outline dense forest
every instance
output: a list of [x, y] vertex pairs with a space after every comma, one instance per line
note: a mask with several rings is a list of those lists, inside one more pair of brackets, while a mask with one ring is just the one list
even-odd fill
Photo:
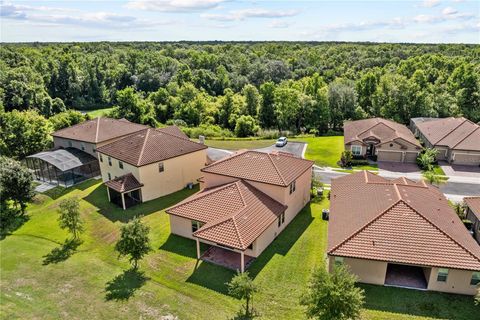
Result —
[[[180, 43], [135, 43], [5, 44], [0, 48], [0, 95], [3, 131], [8, 131], [6, 122], [19, 117], [41, 118], [50, 119], [48, 126], [55, 129], [83, 120], [81, 115], [67, 109], [88, 110], [116, 106], [109, 115], [155, 126], [172, 122], [190, 129], [195, 128], [195, 134], [249, 136], [275, 130], [287, 130], [293, 133], [327, 134], [342, 130], [343, 120], [380, 116], [407, 124], [411, 117], [424, 116], [442, 117], [462, 115], [474, 121], [480, 121], [480, 45], [449, 45], [333, 43], [283, 43], [279, 42], [239, 43]], [[22, 111], [11, 114], [13, 110], [28, 111], [26, 116]], [[8, 148], [2, 140], [3, 149]]]

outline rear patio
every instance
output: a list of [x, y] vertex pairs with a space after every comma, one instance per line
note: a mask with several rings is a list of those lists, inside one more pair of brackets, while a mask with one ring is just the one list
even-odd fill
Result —
[[[230, 250], [215, 246], [211, 246], [200, 256], [200, 260], [206, 261], [214, 264], [219, 265], [232, 270], [242, 270], [241, 265], [241, 254]], [[244, 254], [244, 269], [247, 269], [250, 265], [255, 259], [255, 258]]]
[[398, 287], [415, 289], [422, 290], [427, 290], [428, 284], [425, 278], [424, 268], [420, 267], [407, 265], [401, 265], [388, 263], [385, 281], [385, 285]]

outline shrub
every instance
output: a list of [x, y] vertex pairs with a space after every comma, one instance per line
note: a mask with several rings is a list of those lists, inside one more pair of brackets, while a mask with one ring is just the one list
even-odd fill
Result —
[[346, 167], [351, 166], [353, 156], [351, 151], [347, 150], [346, 150], [342, 152], [340, 161], [342, 167]]
[[258, 132], [259, 128], [254, 118], [250, 116], [241, 115], [236, 121], [236, 123], [234, 131], [236, 136], [239, 137], [246, 137], [255, 135]]
[[224, 137], [231, 137], [233, 136], [232, 132], [226, 129], [224, 129], [216, 125], [207, 125], [203, 124], [197, 127], [181, 127], [182, 131], [188, 136], [191, 138], [197, 138], [201, 135], [202, 135], [208, 138], [217, 137], [215, 138]]

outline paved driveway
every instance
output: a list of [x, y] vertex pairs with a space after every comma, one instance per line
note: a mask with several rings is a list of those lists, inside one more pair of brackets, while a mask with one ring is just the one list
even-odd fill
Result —
[[291, 153], [297, 156], [302, 157], [303, 155], [303, 151], [306, 146], [306, 143], [300, 142], [288, 142], [286, 146], [281, 147], [277, 147], [274, 145], [267, 147], [259, 149], [257, 149], [257, 151], [266, 152], [279, 151]]
[[445, 162], [440, 162], [439, 164], [447, 176], [452, 176], [471, 177], [475, 177], [479, 179], [480, 179], [480, 167], [476, 166], [454, 165], [450, 165]]
[[416, 163], [409, 163], [391, 162], [379, 161], [378, 164], [379, 172], [384, 171], [400, 173], [416, 173], [421, 174], [421, 170], [419, 168]]
[[207, 154], [209, 158], [213, 161], [217, 161], [231, 154], [233, 152], [231, 151], [225, 150], [209, 147], [207, 150]]

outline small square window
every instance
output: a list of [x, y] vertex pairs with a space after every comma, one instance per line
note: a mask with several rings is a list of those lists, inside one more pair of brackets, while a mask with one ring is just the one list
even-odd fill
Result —
[[437, 277], [437, 281], [441, 282], [445, 282], [447, 281], [449, 269], [443, 268], [439, 268], [438, 271]]
[[362, 151], [362, 147], [357, 145], [352, 145], [351, 149], [352, 153], [352, 154], [356, 156], [361, 155]]
[[99, 158], [100, 162], [103, 162], [103, 159], [102, 154], [99, 154]]
[[123, 162], [121, 161], [119, 161], [119, 168], [121, 169], [125, 168], [123, 166]]
[[278, 227], [280, 227], [285, 221], [285, 213], [283, 212], [278, 218]]
[[338, 266], [343, 264], [344, 263], [344, 259], [345, 258], [341, 257], [336, 256], [335, 258], [334, 256], [334, 262], [335, 266]]
[[108, 157], [108, 162], [109, 166], [112, 166], [112, 162], [111, 157]]
[[165, 171], [164, 164], [165, 163], [161, 162], [159, 164], [159, 172], [164, 172]]
[[291, 193], [295, 192], [296, 188], [296, 181], [293, 181], [290, 185], [290, 189], [289, 191], [291, 191], [288, 193], [293, 194]]
[[470, 285], [476, 285], [480, 283], [480, 272], [473, 272], [472, 275], [470, 283]]
[[81, 146], [81, 150], [84, 151], [85, 151], [85, 145], [82, 141]]
[[199, 229], [204, 225], [204, 223], [192, 220], [191, 222], [192, 232], [193, 233], [195, 232]]
[[110, 173], [106, 173], [108, 174], [108, 180], [111, 180], [111, 174]]

